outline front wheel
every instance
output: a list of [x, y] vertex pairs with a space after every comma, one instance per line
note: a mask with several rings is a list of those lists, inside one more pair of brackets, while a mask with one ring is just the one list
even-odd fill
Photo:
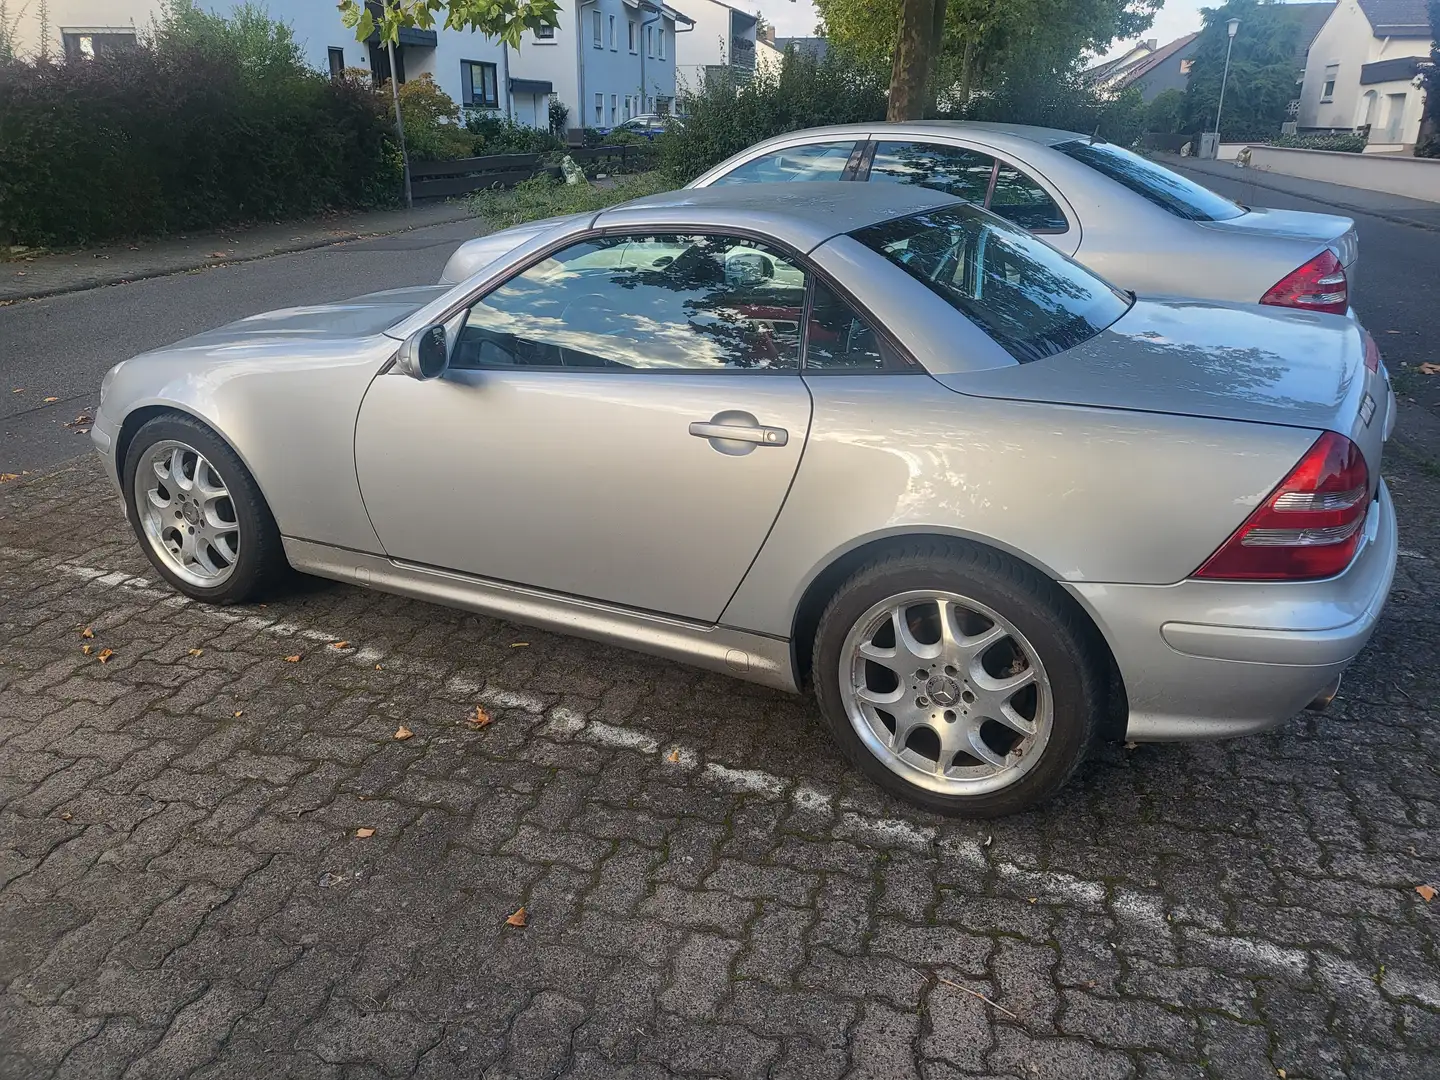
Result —
[[279, 531], [254, 479], [229, 445], [208, 427], [191, 417], [168, 413], [149, 420], [138, 431], [127, 449], [122, 473], [127, 515], [151, 564], [177, 590], [194, 599], [223, 604], [248, 601], [272, 587], [287, 568]]
[[816, 695], [827, 724], [841, 749], [866, 775], [897, 796], [942, 813], [989, 817], [1019, 812], [1049, 797], [1071, 777], [1095, 736], [1103, 704], [1103, 675], [1091, 629], [1056, 585], [1026, 565], [990, 550], [962, 542], [936, 541], [887, 554], [861, 567], [837, 592], [818, 623], [812, 669]]

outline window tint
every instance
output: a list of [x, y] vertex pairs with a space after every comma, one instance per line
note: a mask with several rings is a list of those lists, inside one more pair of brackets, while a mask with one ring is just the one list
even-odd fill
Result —
[[877, 145], [869, 175], [870, 181], [908, 183], [944, 191], [980, 205], [984, 204], [994, 166], [994, 158], [977, 151], [951, 146], [905, 142], [882, 142]]
[[647, 235], [602, 238], [568, 247], [509, 280], [471, 308], [458, 338], [452, 363], [457, 368], [544, 368], [712, 372], [798, 370], [800, 327], [805, 291], [805, 274], [777, 251], [746, 241], [714, 236]]
[[1030, 362], [1071, 348], [1090, 338], [1120, 317], [1128, 309], [1128, 299], [1097, 277], [1022, 230], [999, 221], [972, 206], [960, 204], [868, 227], [853, 234], [859, 241], [887, 258], [955, 307], [1020, 362]]
[[1067, 219], [1045, 190], [1034, 180], [1012, 165], [1002, 162], [997, 169], [994, 190], [988, 205], [992, 212], [1028, 230], [1039, 232], [1064, 232], [1069, 228]]
[[714, 181], [714, 185], [743, 183], [840, 180], [856, 143], [852, 141], [812, 144], [792, 147], [759, 157], [740, 166]]
[[830, 371], [867, 371], [876, 372], [904, 367], [898, 360], [890, 360], [891, 353], [868, 323], [853, 311], [848, 303], [818, 279], [814, 284], [810, 315], [808, 320], [804, 363], [807, 370]]
[[1225, 220], [1241, 216], [1245, 211], [1241, 206], [1147, 159], [1113, 144], [1074, 140], [1057, 145], [1053, 148], [1090, 167], [1179, 217], [1199, 221]]

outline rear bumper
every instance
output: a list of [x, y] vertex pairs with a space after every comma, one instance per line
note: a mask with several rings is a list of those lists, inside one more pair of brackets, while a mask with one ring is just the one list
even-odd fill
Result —
[[1126, 738], [1141, 741], [1208, 739], [1250, 734], [1276, 726], [1301, 710], [1344, 671], [1370, 638], [1393, 582], [1398, 546], [1396, 519], [1388, 490], [1382, 483], [1366, 521], [1366, 541], [1351, 566], [1337, 577], [1318, 582], [1271, 584], [1189, 580], [1169, 586], [1068, 583], [1066, 587], [1091, 612], [1113, 651], [1125, 685], [1130, 707]]

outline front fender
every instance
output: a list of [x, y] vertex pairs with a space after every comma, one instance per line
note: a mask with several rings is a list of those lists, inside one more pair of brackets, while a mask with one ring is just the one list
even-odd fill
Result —
[[374, 338], [287, 346], [266, 343], [210, 350], [180, 348], [144, 355], [121, 364], [107, 386], [92, 435], [118, 481], [129, 440], [145, 417], [158, 408], [186, 413], [207, 424], [231, 446], [253, 476], [283, 535], [370, 552], [381, 549], [364, 508], [355, 471], [354, 434], [359, 405], [370, 382], [396, 349], [394, 341], [379, 335]]

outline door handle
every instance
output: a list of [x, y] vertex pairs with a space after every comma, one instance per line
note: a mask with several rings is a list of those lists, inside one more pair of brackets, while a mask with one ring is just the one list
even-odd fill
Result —
[[695, 421], [689, 424], [689, 435], [702, 438], [729, 440], [756, 444], [763, 446], [782, 447], [788, 444], [788, 432], [782, 428]]

